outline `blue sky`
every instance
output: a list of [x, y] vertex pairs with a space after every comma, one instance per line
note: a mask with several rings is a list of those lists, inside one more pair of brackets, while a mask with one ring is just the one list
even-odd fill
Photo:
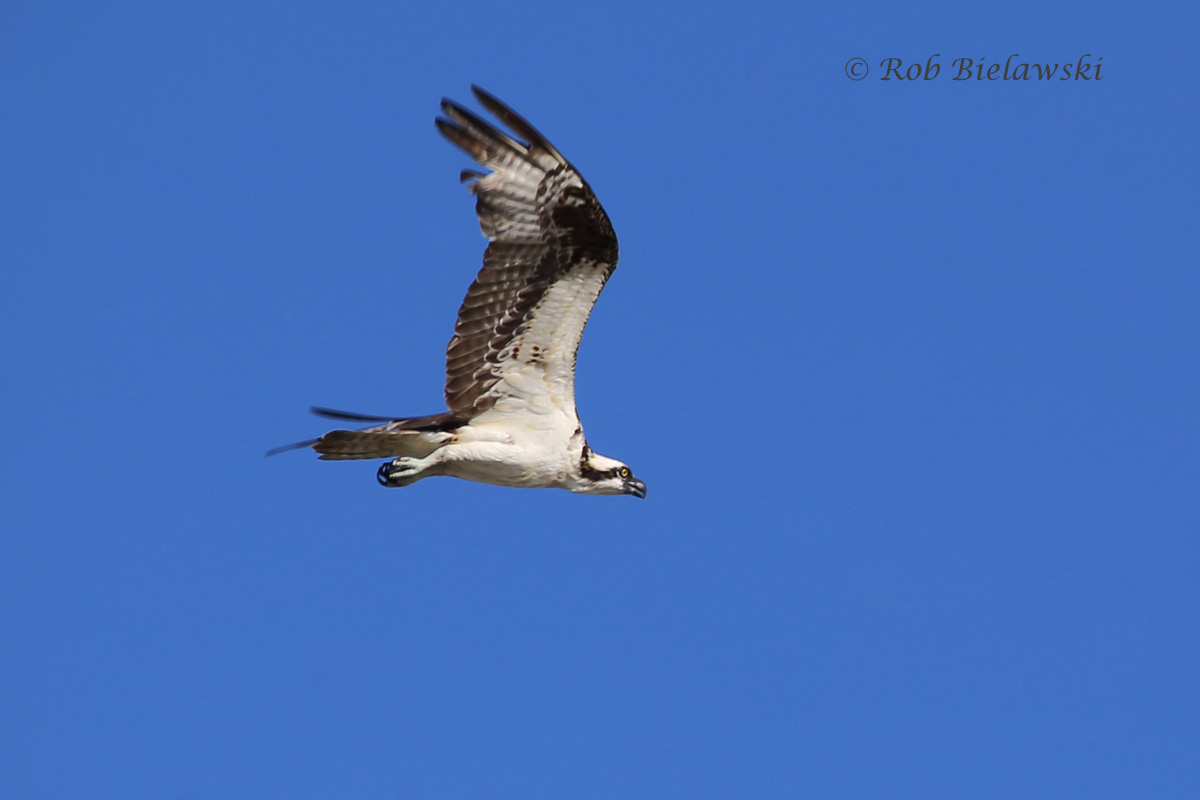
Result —
[[[1198, 127], [1194, 6], [1024, 3], [905, 6], [743, 3], [672, 10], [650, 4], [477, 3], [7, 3], [0, 12], [0, 216], [4, 530], [0, 544], [0, 795], [15, 798], [1062, 798], [1186, 797], [1200, 792], [1200, 627]], [[616, 225], [623, 256], [581, 346], [577, 401], [593, 447], [628, 462], [650, 487], [646, 501], [503, 489], [440, 478], [389, 491], [374, 482], [378, 462], [324, 463], [304, 451], [263, 459], [265, 449], [324, 432], [309, 404], [406, 416], [440, 409], [444, 343], [485, 245], [456, 173], [469, 164], [432, 127], [442, 95], [467, 102], [472, 81], [492, 90], [535, 123], [588, 177]], [[1101, 81], [952, 81], [954, 58], [1001, 62], [1013, 53], [1038, 63], [1104, 59]], [[943, 72], [932, 81], [877, 81], [882, 59], [922, 62], [937, 53]], [[874, 71], [857, 83], [844, 70], [857, 56]]]

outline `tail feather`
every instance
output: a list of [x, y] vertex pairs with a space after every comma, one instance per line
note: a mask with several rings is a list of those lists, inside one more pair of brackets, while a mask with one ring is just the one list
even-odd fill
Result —
[[312, 407], [313, 413], [330, 418], [358, 421], [385, 421], [385, 424], [358, 430], [334, 430], [319, 438], [274, 448], [266, 453], [270, 456], [290, 450], [311, 447], [324, 460], [351, 460], [402, 456], [425, 457], [454, 438], [454, 431], [464, 423], [449, 412], [419, 417], [380, 417], [317, 407]]
[[311, 446], [322, 460], [351, 460], [403, 456], [426, 457], [453, 435], [447, 432], [401, 431], [388, 431], [368, 430], [364, 431], [334, 430], [317, 439]]

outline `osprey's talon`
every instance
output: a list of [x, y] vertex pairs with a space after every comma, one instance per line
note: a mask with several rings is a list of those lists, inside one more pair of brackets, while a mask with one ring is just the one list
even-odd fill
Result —
[[385, 462], [379, 469], [377, 473], [377, 479], [380, 484], [386, 487], [402, 487], [410, 485], [417, 480], [419, 469], [415, 459], [410, 457], [398, 457], [389, 462]]

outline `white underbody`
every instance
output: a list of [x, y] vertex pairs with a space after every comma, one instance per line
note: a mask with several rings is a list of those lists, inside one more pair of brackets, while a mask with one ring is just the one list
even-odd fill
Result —
[[[560, 488], [582, 492], [586, 487], [580, 476], [580, 466], [586, 444], [582, 429], [575, 412], [573, 392], [552, 392], [545, 369], [537, 364], [515, 365], [510, 361], [504, 379], [492, 390], [500, 395], [492, 407], [453, 432], [425, 434], [434, 448], [425, 458], [401, 457], [392, 463], [405, 471], [404, 484], [438, 474], [503, 486], [533, 488]], [[618, 463], [592, 452], [590, 462]]]
[[569, 416], [556, 410], [540, 414], [516, 413], [494, 407], [455, 432], [453, 438], [428, 457], [439, 466], [438, 473], [474, 481], [514, 487], [568, 487], [570, 473], [577, 471], [584, 444], [582, 433], [576, 435], [579, 425], [573, 414]]
[[[497, 397], [490, 408], [456, 431], [418, 465], [417, 477], [447, 475], [480, 482], [517, 487], [555, 487], [577, 491], [583, 488], [579, 472], [585, 441], [574, 403], [574, 358], [583, 327], [604, 282], [602, 265], [584, 266], [552, 286], [530, 318], [523, 334], [500, 357], [494, 371], [502, 378], [489, 392]], [[618, 462], [592, 454], [610, 465]]]

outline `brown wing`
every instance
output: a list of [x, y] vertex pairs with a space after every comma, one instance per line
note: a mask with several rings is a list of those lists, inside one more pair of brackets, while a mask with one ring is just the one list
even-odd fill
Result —
[[[592, 305], [618, 260], [617, 239], [607, 216], [590, 187], [572, 165], [530, 124], [490, 94], [475, 86], [471, 89], [480, 103], [525, 142], [511, 137], [453, 101], [443, 100], [441, 107], [447, 118], [437, 118], [438, 130], [490, 172], [463, 171], [462, 178], [477, 197], [476, 209], [483, 232], [490, 240], [482, 268], [463, 301], [447, 352], [446, 403], [452, 414], [470, 416], [488, 409], [496, 399], [489, 393], [514, 359], [541, 360], [549, 377], [572, 391], [575, 352]], [[573, 285], [567, 301], [545, 302], [553, 287], [564, 280]]]

